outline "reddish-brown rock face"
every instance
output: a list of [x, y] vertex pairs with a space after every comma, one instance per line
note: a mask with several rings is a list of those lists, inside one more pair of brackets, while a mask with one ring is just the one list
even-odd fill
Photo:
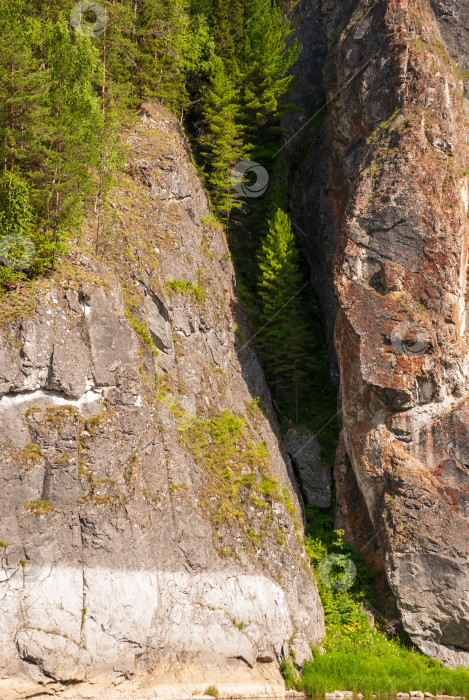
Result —
[[[339, 508], [350, 537], [364, 549], [373, 563], [384, 569], [407, 633], [424, 652], [453, 664], [469, 664], [469, 371], [466, 338], [466, 278], [468, 255], [469, 104], [465, 97], [463, 77], [447, 48], [431, 6], [423, 0], [386, 0], [355, 3], [346, 18], [338, 2], [323, 2], [318, 16], [330, 46], [323, 72], [329, 108], [321, 144], [313, 143], [309, 151], [328, 152], [316, 172], [322, 180], [316, 202], [316, 239], [326, 248], [326, 232], [331, 232], [336, 244], [333, 278], [338, 309], [335, 327], [335, 344], [341, 379], [342, 438], [349, 461], [342, 458], [338, 488]], [[299, 202], [300, 220], [308, 227], [304, 202]], [[354, 510], [358, 502], [368, 511], [362, 518]], [[346, 485], [354, 478], [360, 498]], [[299, 178], [306, 176], [304, 163]]]

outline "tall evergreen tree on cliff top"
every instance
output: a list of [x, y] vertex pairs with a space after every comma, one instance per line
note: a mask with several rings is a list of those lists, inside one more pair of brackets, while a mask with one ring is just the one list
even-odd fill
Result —
[[243, 0], [232, 0], [229, 4], [224, 0], [214, 0], [212, 14], [212, 20], [213, 32], [217, 48], [217, 52], [223, 60], [226, 69], [230, 76], [236, 83], [242, 80], [241, 66], [243, 37], [244, 13]]
[[16, 168], [30, 169], [36, 164], [40, 154], [41, 147], [39, 142], [44, 115], [44, 98], [47, 92], [47, 72], [41, 68], [41, 51], [43, 43], [43, 28], [39, 20], [32, 17], [28, 3], [24, 0], [10, 0], [0, 3], [0, 165], [2, 170], [12, 170]]
[[206, 171], [214, 205], [221, 217], [226, 218], [235, 203], [233, 196], [233, 189], [230, 179], [231, 168], [243, 157], [243, 148], [240, 128], [237, 122], [238, 114], [237, 98], [238, 94], [233, 82], [226, 73], [222, 60], [217, 56], [213, 63], [213, 70], [209, 83], [202, 92], [202, 116], [201, 133], [199, 139], [202, 154], [206, 161]]
[[280, 208], [269, 222], [268, 232], [262, 241], [258, 258], [259, 266], [258, 292], [261, 304], [261, 317], [262, 325], [260, 335], [261, 355], [266, 367], [267, 374], [277, 391], [277, 396], [285, 396], [294, 404], [296, 417], [298, 421], [298, 404], [301, 382], [307, 374], [307, 366], [311, 337], [301, 311], [299, 293], [301, 289], [301, 276], [298, 263], [298, 253], [289, 218]]
[[152, 98], [162, 101], [177, 112], [187, 102], [188, 98], [185, 86], [184, 65], [186, 57], [189, 51], [190, 39], [189, 4], [186, 0], [139, 0], [136, 21], [136, 31], [138, 50], [136, 71], [139, 99]]
[[295, 64], [302, 49], [295, 39], [287, 49], [286, 41], [292, 31], [288, 20], [283, 20], [280, 8], [271, 5], [269, 0], [245, 0], [245, 25], [243, 31], [243, 40], [240, 44], [242, 67], [242, 86], [241, 90], [243, 123], [250, 141], [254, 147], [254, 157], [269, 154], [277, 147], [276, 141], [280, 132], [280, 116], [287, 106], [279, 103], [292, 86], [293, 76], [286, 73]]

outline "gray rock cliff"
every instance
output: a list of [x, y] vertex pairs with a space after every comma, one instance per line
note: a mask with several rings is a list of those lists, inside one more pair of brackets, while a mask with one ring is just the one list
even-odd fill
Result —
[[[40, 683], [52, 693], [68, 684], [65, 697], [81, 697], [80, 690], [93, 678], [101, 697], [113, 697], [109, 683], [134, 683], [130, 697], [141, 697], [135, 678], [145, 677], [149, 689], [142, 697], [199, 693], [216, 678], [220, 687], [246, 684], [247, 692], [281, 693], [279, 661], [291, 649], [297, 664], [310, 657], [310, 643], [319, 644], [324, 630], [323, 613], [301, 543], [301, 514], [288, 458], [279, 444], [265, 381], [252, 347], [239, 343], [235, 328], [244, 322], [237, 312], [233, 271], [223, 232], [210, 216], [208, 203], [177, 121], [164, 109], [148, 104], [127, 136], [130, 147], [125, 171], [110, 197], [112, 212], [102, 229], [91, 217], [67, 265], [29, 291], [4, 297], [0, 336], [1, 503], [0, 520], [0, 696], [23, 697]], [[268, 408], [265, 416], [258, 407], [257, 398]], [[180, 669], [178, 680], [170, 676], [173, 669]]]

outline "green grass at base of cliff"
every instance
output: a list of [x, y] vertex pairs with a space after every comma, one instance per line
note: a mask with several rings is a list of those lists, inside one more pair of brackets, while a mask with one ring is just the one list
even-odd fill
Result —
[[[418, 690], [438, 694], [467, 696], [469, 692], [469, 669], [453, 670], [407, 646], [397, 638], [389, 638], [379, 627], [384, 621], [376, 611], [377, 603], [374, 596], [374, 582], [377, 576], [367, 569], [359, 553], [343, 541], [343, 533], [339, 530], [335, 531], [333, 509], [327, 510], [311, 507], [307, 507], [307, 528], [305, 546], [318, 580], [318, 587], [325, 614], [326, 635], [322, 643], [323, 651], [313, 650], [314, 661], [304, 665], [301, 677], [296, 677], [291, 661], [284, 660], [282, 670], [287, 686], [303, 690], [312, 696], [336, 690], [348, 690], [365, 694], [387, 695]], [[350, 558], [356, 566], [356, 577], [348, 590], [336, 590], [317, 574], [320, 562], [331, 554]], [[330, 571], [329, 582], [338, 583], [345, 581], [344, 571], [340, 566]], [[375, 612], [375, 627], [372, 626], [370, 608]]]
[[353, 633], [344, 634], [329, 632], [324, 641], [325, 653], [314, 652], [314, 662], [307, 662], [304, 667], [300, 683], [302, 688], [309, 694], [313, 695], [340, 689], [369, 694], [387, 695], [418, 690], [435, 694], [460, 695], [467, 695], [469, 688], [469, 670], [465, 669], [452, 670], [442, 664], [404, 646], [397, 640], [388, 638], [377, 629], [372, 629], [367, 621]]

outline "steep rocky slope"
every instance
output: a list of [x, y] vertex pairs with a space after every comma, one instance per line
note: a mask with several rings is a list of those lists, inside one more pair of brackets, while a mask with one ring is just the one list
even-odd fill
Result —
[[[407, 634], [424, 652], [452, 664], [469, 664], [469, 484], [468, 409], [469, 374], [466, 327], [466, 292], [468, 224], [469, 112], [465, 91], [469, 50], [465, 2], [429, 3], [420, 0], [392, 0], [347, 3], [328, 0], [301, 8], [322, 38], [328, 53], [323, 67], [323, 85], [329, 107], [325, 121], [304, 139], [303, 152], [296, 151], [295, 207], [302, 236], [331, 332], [335, 321], [335, 344], [341, 380], [342, 442], [336, 469], [340, 523], [372, 564], [385, 574]], [[305, 22], [299, 15], [299, 32], [303, 43]], [[334, 291], [338, 306], [336, 322], [332, 310]], [[312, 111], [302, 95], [304, 80], [296, 95]]]
[[[282, 655], [291, 652], [298, 664], [310, 655], [309, 642], [318, 643], [323, 635], [322, 607], [301, 544], [301, 513], [290, 477], [291, 464], [279, 444], [266, 385], [255, 355], [238, 328], [232, 265], [222, 230], [209, 215], [208, 203], [177, 122], [165, 110], [148, 104], [130, 133], [126, 172], [111, 195], [111, 209], [104, 226], [92, 218], [66, 264], [53, 277], [3, 297], [0, 346], [1, 488], [0, 535], [0, 697], [39, 693], [35, 681], [66, 697], [191, 695], [214, 683], [223, 690], [265, 695], [284, 692], [278, 665]], [[121, 684], [109, 691], [109, 681]]]

